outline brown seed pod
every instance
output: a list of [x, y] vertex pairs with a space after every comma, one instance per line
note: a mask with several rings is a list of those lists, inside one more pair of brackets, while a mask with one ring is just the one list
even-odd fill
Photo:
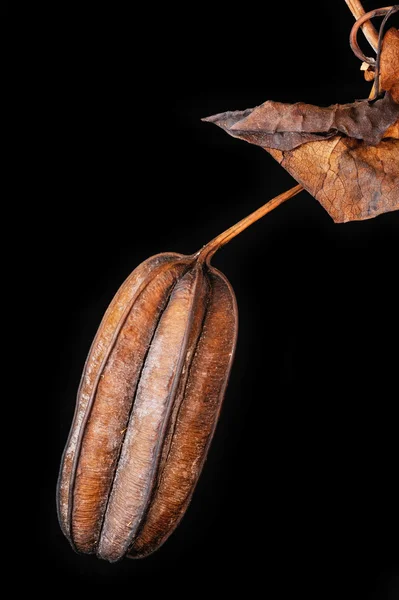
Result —
[[114, 562], [126, 556], [143, 557], [157, 549], [173, 531], [185, 512], [202, 469], [217, 422], [232, 363], [236, 342], [238, 318], [234, 291], [224, 275], [210, 265], [210, 260], [215, 251], [264, 214], [302, 189], [296, 186], [225, 232], [193, 256], [170, 253], [156, 255], [138, 266], [120, 288], [104, 316], [87, 359], [78, 393], [74, 419], [62, 461], [58, 485], [57, 501], [60, 526], [77, 552], [95, 553], [101, 558]]

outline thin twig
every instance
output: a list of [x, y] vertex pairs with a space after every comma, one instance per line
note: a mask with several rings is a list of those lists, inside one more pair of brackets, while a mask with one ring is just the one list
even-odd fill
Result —
[[[362, 30], [364, 34], [370, 44], [376, 53], [378, 49], [378, 33], [370, 21], [368, 21], [362, 25]], [[345, 1], [352, 13], [356, 20], [362, 17], [366, 12], [361, 4], [360, 0], [345, 0]]]
[[[357, 35], [359, 28], [365, 24], [366, 22], [370, 22], [371, 19], [379, 16], [390, 15], [395, 8], [394, 6], [389, 6], [387, 7], [379, 8], [364, 14], [362, 17], [357, 20], [352, 29], [350, 35], [350, 42], [351, 48], [355, 55], [363, 62], [370, 64], [375, 65], [376, 61], [374, 58], [370, 58], [366, 57], [360, 48], [357, 41]], [[380, 34], [378, 37], [377, 52], [377, 56], [380, 48]]]
[[251, 225], [276, 208], [281, 204], [294, 196], [304, 189], [302, 185], [296, 185], [296, 186], [274, 198], [258, 209], [228, 229], [209, 242], [206, 246], [204, 246], [198, 254], [203, 261], [209, 261], [215, 252]]

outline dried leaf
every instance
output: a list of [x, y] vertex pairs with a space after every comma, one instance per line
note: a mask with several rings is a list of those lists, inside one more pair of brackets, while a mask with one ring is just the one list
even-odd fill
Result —
[[392, 28], [387, 31], [384, 37], [381, 50], [380, 67], [380, 84], [382, 89], [390, 92], [395, 102], [399, 103], [399, 29]]
[[389, 93], [382, 98], [372, 103], [366, 100], [344, 105], [334, 105], [325, 108], [303, 103], [290, 104], [268, 101], [257, 107], [248, 110], [221, 113], [202, 120], [218, 125], [232, 136], [266, 148], [273, 148], [285, 151], [291, 150], [306, 142], [325, 140], [340, 133], [356, 139], [363, 140], [368, 144], [375, 145], [379, 143], [385, 132], [399, 117], [399, 106], [392, 98]]
[[374, 102], [364, 101], [324, 108], [300, 103], [292, 105], [269, 101], [254, 109], [219, 114], [204, 120], [218, 125], [231, 135], [263, 147], [308, 191], [318, 200], [336, 222], [343, 222], [372, 218], [382, 213], [399, 209], [399, 104], [395, 103], [387, 92], [384, 97]]
[[399, 120], [398, 120], [386, 130], [383, 137], [386, 138], [394, 138], [399, 139]]
[[273, 149], [269, 150], [270, 154], [308, 191], [318, 200], [336, 223], [373, 218], [380, 214], [399, 209], [399, 141], [395, 139], [385, 139], [376, 146], [366, 146], [363, 142], [350, 138], [345, 138], [338, 135], [326, 141], [309, 143], [291, 151], [283, 152]]

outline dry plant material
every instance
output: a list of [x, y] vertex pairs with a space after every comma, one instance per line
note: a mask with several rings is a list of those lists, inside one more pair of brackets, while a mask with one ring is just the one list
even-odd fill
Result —
[[[203, 119], [217, 125], [232, 136], [260, 146], [266, 150], [309, 192], [318, 200], [336, 222], [368, 219], [383, 213], [399, 209], [399, 31], [391, 27], [382, 41], [380, 60], [380, 85], [385, 94], [373, 101], [365, 100], [343, 105], [336, 105], [324, 108], [302, 103], [290, 104], [268, 101], [256, 108], [219, 114]], [[382, 15], [389, 9], [380, 9]]]
[[399, 148], [397, 139], [385, 139], [376, 146], [368, 146], [351, 138], [336, 136], [322, 143], [307, 144], [291, 152], [280, 152], [276, 150], [269, 150], [270, 154], [314, 196], [337, 223], [372, 218], [380, 214], [399, 209]]
[[382, 139], [386, 131], [399, 117], [399, 105], [387, 94], [373, 103], [366, 100], [344, 105], [339, 104], [324, 108], [303, 103], [288, 104], [268, 101], [256, 108], [243, 111], [227, 112], [203, 119], [208, 122], [214, 123], [233, 136], [263, 147], [267, 149], [271, 148], [286, 151], [292, 150], [309, 141], [319, 141], [327, 139], [339, 134], [343, 134], [347, 137], [365, 141], [367, 145], [377, 145]]
[[[378, 48], [378, 33], [375, 29], [370, 20], [368, 20], [362, 25], [362, 29], [364, 34], [374, 51], [377, 52]], [[360, 19], [366, 14], [360, 0], [345, 0], [345, 1], [352, 13], [356, 21]]]
[[116, 294], [102, 321], [87, 359], [78, 394], [76, 412], [62, 462], [58, 486], [58, 513], [63, 532], [78, 552], [95, 553], [101, 558], [114, 562], [125, 556], [142, 557], [154, 551], [164, 542], [179, 522], [185, 512], [202, 469], [217, 422], [229, 375], [236, 343], [238, 318], [234, 292], [226, 277], [210, 265], [213, 254], [247, 227], [304, 188], [298, 185], [291, 190], [279, 196], [220, 235], [193, 256], [170, 253], [156, 255], [137, 267]]
[[380, 64], [380, 82], [382, 90], [384, 90], [391, 93], [393, 100], [397, 103], [399, 103], [399, 30], [392, 28], [387, 31], [382, 44]]
[[[290, 105], [270, 101], [254, 109], [219, 114], [206, 120], [217, 124], [231, 135], [261, 146], [271, 153], [300, 183], [239, 222], [191, 256], [173, 253], [158, 254], [138, 266], [120, 288], [104, 316], [88, 356], [79, 388], [74, 419], [62, 461], [58, 484], [57, 503], [61, 528], [75, 550], [114, 562], [124, 557], [143, 557], [153, 552], [166, 540], [184, 515], [203, 467], [216, 426], [227, 384], [236, 345], [238, 316], [234, 291], [224, 275], [210, 265], [216, 251], [257, 220], [305, 188], [316, 197], [336, 221], [362, 219], [399, 208], [399, 175], [398, 30], [391, 29], [379, 43], [379, 60], [373, 65], [376, 90], [385, 92], [375, 100], [321, 108], [301, 103]], [[361, 5], [357, 0], [346, 0], [352, 11], [358, 12]], [[364, 27], [375, 43], [374, 28]]]
[[188, 503], [202, 467], [217, 420], [233, 357], [237, 328], [237, 310], [233, 290], [224, 276], [200, 258], [173, 254], [162, 254], [151, 258], [135, 269], [116, 295], [103, 320], [88, 358], [78, 396], [77, 411], [64, 458], [59, 487], [59, 511], [63, 531], [78, 552], [93, 553], [112, 562], [126, 555], [144, 556], [160, 545], [179, 521]]

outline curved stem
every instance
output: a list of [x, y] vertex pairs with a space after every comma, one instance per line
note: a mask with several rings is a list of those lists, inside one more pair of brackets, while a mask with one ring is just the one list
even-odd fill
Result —
[[[350, 35], [350, 45], [352, 50], [357, 57], [365, 63], [375, 65], [376, 61], [374, 58], [369, 58], [364, 55], [359, 46], [357, 40], [357, 35], [359, 28], [371, 19], [375, 17], [383, 16], [390, 12], [396, 7], [390, 6], [371, 11], [365, 14], [357, 20], [352, 29]], [[379, 35], [377, 35], [377, 54], [379, 47]]]
[[[378, 33], [370, 21], [366, 21], [362, 26], [362, 30], [367, 40], [376, 53], [378, 48]], [[356, 20], [360, 19], [361, 17], [365, 15], [365, 11], [360, 1], [361, 0], [345, 0], [345, 1], [352, 13]]]
[[214, 253], [251, 225], [276, 208], [281, 204], [294, 196], [304, 189], [302, 185], [298, 185], [274, 198], [258, 209], [228, 229], [213, 239], [200, 250], [198, 254], [198, 260], [209, 262]]

